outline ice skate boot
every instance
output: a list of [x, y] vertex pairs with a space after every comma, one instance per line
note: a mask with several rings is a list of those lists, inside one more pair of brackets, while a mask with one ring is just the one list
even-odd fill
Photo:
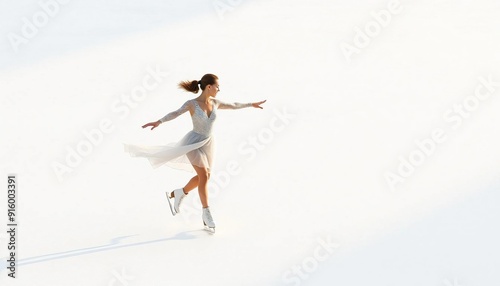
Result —
[[[177, 189], [171, 192], [167, 192], [167, 197], [171, 211], [174, 216], [178, 213], [180, 212], [180, 205], [182, 201], [185, 197], [186, 195], [183, 190], [182, 187], [181, 189]], [[174, 201], [172, 204], [171, 200], [175, 200]], [[173, 196], [172, 198], [172, 194], [173, 192]]]
[[210, 211], [209, 207], [205, 208], [203, 208], [202, 217], [203, 222], [206, 230], [212, 233], [215, 233], [215, 224]]

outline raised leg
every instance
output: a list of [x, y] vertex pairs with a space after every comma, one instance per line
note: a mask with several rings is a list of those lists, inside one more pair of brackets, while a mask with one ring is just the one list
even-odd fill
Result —
[[198, 181], [199, 183], [198, 176], [195, 176], [191, 178], [189, 182], [185, 185], [183, 189], [186, 194], [198, 186]]
[[[186, 194], [198, 186], [198, 176], [193, 176], [188, 183], [184, 186], [183, 190], [185, 194]], [[171, 192], [170, 194], [170, 198], [174, 198], [175, 197], [174, 192]]]

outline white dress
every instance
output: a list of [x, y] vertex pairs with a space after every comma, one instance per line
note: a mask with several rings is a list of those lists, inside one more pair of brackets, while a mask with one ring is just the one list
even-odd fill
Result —
[[188, 100], [177, 110], [166, 115], [160, 119], [162, 123], [176, 118], [187, 111], [192, 107], [194, 111], [192, 115], [193, 130], [189, 132], [178, 142], [160, 146], [148, 146], [124, 144], [125, 150], [133, 157], [144, 157], [148, 159], [152, 167], [156, 168], [166, 164], [174, 168], [190, 171], [194, 171], [192, 165], [203, 167], [210, 171], [213, 162], [214, 154], [214, 140], [212, 134], [212, 128], [217, 116], [217, 109], [238, 109], [252, 106], [251, 103], [244, 104], [240, 103], [225, 103], [214, 98], [210, 98], [213, 108], [210, 114], [205, 113], [201, 108], [195, 99]]

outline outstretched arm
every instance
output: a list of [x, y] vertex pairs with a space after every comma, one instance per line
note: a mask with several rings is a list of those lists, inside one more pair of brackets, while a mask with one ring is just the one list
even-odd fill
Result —
[[259, 106], [266, 102], [266, 100], [258, 102], [252, 103], [226, 103], [216, 99], [215, 101], [218, 107], [218, 109], [239, 109], [249, 107], [251, 107], [263, 109], [263, 107]]
[[157, 121], [148, 123], [142, 126], [142, 128], [146, 128], [147, 127], [152, 126], [151, 130], [152, 130], [159, 126], [161, 123], [172, 120], [189, 110], [189, 102], [187, 101], [177, 110], [169, 113]]

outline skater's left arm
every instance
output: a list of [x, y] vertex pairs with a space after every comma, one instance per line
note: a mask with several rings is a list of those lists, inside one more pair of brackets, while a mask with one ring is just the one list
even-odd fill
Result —
[[267, 101], [266, 100], [252, 103], [239, 103], [235, 102], [233, 103], [229, 103], [223, 102], [217, 99], [214, 99], [215, 102], [219, 110], [220, 109], [239, 109], [243, 108], [252, 107], [262, 109], [264, 109], [260, 106]]

